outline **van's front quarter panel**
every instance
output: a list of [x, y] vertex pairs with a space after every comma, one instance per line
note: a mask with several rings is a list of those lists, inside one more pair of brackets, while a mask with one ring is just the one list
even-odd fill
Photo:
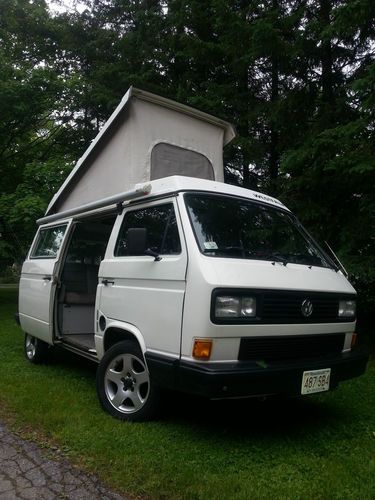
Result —
[[[355, 328], [355, 321], [344, 321], [336, 320], [313, 322], [304, 321], [302, 314], [300, 322], [294, 320], [289, 323], [281, 317], [279, 323], [275, 317], [270, 322], [252, 321], [245, 323], [227, 320], [222, 324], [212, 320], [214, 304], [212, 293], [218, 289], [230, 295], [233, 290], [246, 296], [256, 290], [259, 297], [264, 292], [275, 292], [295, 295], [302, 306], [302, 297], [314, 297], [355, 297], [355, 291], [343, 276], [331, 269], [294, 265], [286, 266], [264, 262], [245, 260], [212, 258], [190, 251], [190, 256], [185, 300], [179, 384], [179, 389], [216, 398], [236, 397], [286, 393], [300, 395], [302, 375], [307, 370], [331, 369], [331, 388], [335, 387], [339, 381], [359, 375], [365, 370], [367, 355], [351, 351], [352, 334]], [[192, 357], [195, 339], [212, 339], [212, 348], [209, 360], [203, 361]], [[270, 361], [263, 359], [269, 354], [276, 357]], [[251, 353], [254, 348], [259, 354], [259, 358]], [[285, 355], [279, 357], [278, 350]]]
[[190, 257], [184, 312], [184, 321], [182, 347], [181, 351], [184, 358], [191, 358], [194, 338], [210, 338], [214, 339], [211, 361], [237, 360], [240, 339], [244, 337], [284, 335], [307, 335], [331, 333], [353, 333], [356, 321], [344, 322], [326, 322], [322, 321], [318, 323], [293, 321], [293, 323], [278, 322], [277, 318], [269, 322], [251, 320], [246, 323], [227, 320], [224, 324], [212, 321], [212, 294], [214, 290], [219, 289], [231, 296], [232, 290], [243, 291], [245, 295], [258, 295], [265, 291], [286, 292], [300, 292], [304, 295], [326, 293], [349, 295], [355, 294], [354, 289], [342, 275], [330, 269], [316, 268], [292, 264], [285, 266], [268, 262], [232, 259], [213, 258], [195, 254], [195, 258]]

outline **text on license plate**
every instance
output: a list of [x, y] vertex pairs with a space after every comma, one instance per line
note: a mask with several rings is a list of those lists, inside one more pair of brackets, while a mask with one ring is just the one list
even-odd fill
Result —
[[313, 393], [322, 392], [329, 390], [331, 370], [330, 368], [325, 369], [308, 371], [303, 372], [301, 388], [301, 394], [309, 394]]

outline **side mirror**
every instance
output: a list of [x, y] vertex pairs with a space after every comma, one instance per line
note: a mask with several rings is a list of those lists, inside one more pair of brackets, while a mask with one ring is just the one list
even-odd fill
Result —
[[147, 247], [147, 228], [129, 228], [126, 235], [127, 247], [129, 255], [144, 255], [146, 251]]

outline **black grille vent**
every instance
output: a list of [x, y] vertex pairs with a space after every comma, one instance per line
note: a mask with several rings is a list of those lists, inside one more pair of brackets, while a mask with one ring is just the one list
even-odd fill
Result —
[[[338, 317], [339, 299], [336, 295], [294, 292], [277, 292], [265, 291], [261, 300], [261, 318], [263, 322], [270, 323], [322, 323], [337, 322], [341, 320]], [[302, 304], [305, 300], [309, 300], [312, 305], [312, 313], [309, 317], [305, 317], [302, 313]]]
[[245, 338], [241, 339], [238, 359], [243, 361], [248, 360], [257, 360], [274, 361], [301, 358], [307, 358], [320, 356], [328, 354], [340, 353], [344, 346], [345, 334], [327, 334], [321, 335], [288, 336]]

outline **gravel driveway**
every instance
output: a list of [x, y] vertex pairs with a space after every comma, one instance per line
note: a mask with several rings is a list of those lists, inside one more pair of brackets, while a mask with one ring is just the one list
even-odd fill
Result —
[[96, 477], [83, 472], [60, 458], [54, 460], [47, 458], [45, 452], [35, 444], [24, 440], [12, 433], [5, 424], [0, 422], [0, 500], [27, 499], [57, 499], [61, 500], [68, 499], [77, 499], [124, 500], [123, 496], [112, 492], [102, 485]]

